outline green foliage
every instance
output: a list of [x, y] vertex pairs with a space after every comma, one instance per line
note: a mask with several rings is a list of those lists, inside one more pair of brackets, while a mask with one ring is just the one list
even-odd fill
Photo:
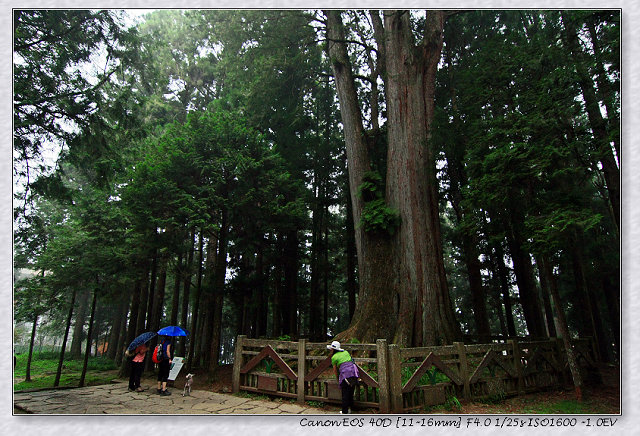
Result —
[[399, 212], [387, 206], [384, 198], [384, 194], [382, 184], [382, 178], [378, 172], [367, 172], [363, 177], [362, 183], [358, 188], [358, 195], [362, 197], [365, 202], [359, 225], [362, 229], [368, 232], [379, 232], [385, 234], [393, 235], [400, 224], [400, 219]]

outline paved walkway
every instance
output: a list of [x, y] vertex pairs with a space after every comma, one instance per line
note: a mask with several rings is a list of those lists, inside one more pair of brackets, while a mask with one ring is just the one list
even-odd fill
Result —
[[141, 393], [127, 391], [128, 384], [120, 382], [114, 384], [71, 389], [49, 390], [36, 392], [14, 393], [14, 407], [27, 413], [44, 414], [211, 414], [313, 414], [336, 413], [299, 405], [284, 399], [264, 400], [254, 399], [199, 390], [192, 391], [190, 396], [183, 397], [181, 389], [173, 388], [170, 396], [157, 395], [155, 386]]

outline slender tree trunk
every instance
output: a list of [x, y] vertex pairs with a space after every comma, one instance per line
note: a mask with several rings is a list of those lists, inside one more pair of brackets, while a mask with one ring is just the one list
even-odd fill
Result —
[[26, 374], [25, 381], [31, 382], [31, 365], [35, 340], [36, 333], [39, 316], [38, 314], [34, 315], [33, 324], [30, 342], [28, 357], [26, 369]]
[[[218, 242], [218, 254], [215, 268], [213, 292], [213, 331], [210, 349], [210, 373], [214, 373], [218, 367], [220, 359], [220, 352], [222, 329], [222, 321], [224, 298], [224, 290], [227, 267], [227, 258], [229, 234], [229, 224], [228, 211], [224, 208], [222, 211], [221, 223]], [[262, 307], [259, 300], [259, 307], [262, 311]], [[264, 286], [261, 282], [258, 286]]]
[[121, 326], [119, 335], [116, 342], [114, 343], [115, 353], [114, 359], [117, 366], [121, 365], [123, 357], [123, 350], [127, 347], [130, 342], [126, 342], [127, 340], [127, 316], [129, 312], [128, 303], [127, 305], [125, 301], [124, 307], [120, 321]]
[[553, 274], [551, 266], [547, 259], [542, 259], [542, 267], [546, 276], [550, 278], [549, 283], [549, 287], [557, 318], [557, 328], [562, 338], [571, 374], [573, 379], [576, 397], [578, 401], [582, 401], [582, 379], [573, 348], [570, 341], [570, 337], [565, 314], [557, 287], [555, 276]]
[[[183, 285], [182, 310], [181, 315], [181, 326], [186, 327], [188, 322], [188, 310], [190, 298], [190, 294], [192, 274], [192, 266], [194, 253], [195, 239], [195, 229], [191, 231], [190, 242], [190, 247], [186, 265], [184, 269], [183, 280], [184, 280]], [[188, 338], [180, 338], [178, 349], [178, 355], [185, 356], [186, 349], [186, 345]]]
[[194, 366], [193, 358], [195, 351], [195, 335], [197, 334], [198, 318], [198, 314], [200, 302], [202, 278], [203, 260], [203, 250], [204, 246], [203, 237], [203, 232], [200, 230], [199, 239], [199, 250], [198, 271], [195, 300], [192, 312], [191, 335], [189, 346], [187, 364], [187, 370], [190, 371]]
[[182, 252], [181, 254], [179, 254], [174, 272], [174, 288], [172, 298], [172, 308], [170, 318], [170, 325], [177, 325], [178, 321], [180, 292], [180, 281], [182, 273], [183, 265], [182, 267], [183, 257]]
[[[310, 286], [309, 309], [309, 336], [312, 341], [320, 342], [321, 319], [320, 310], [320, 258], [321, 232], [320, 228], [321, 224], [321, 208], [319, 198], [319, 170], [316, 166], [313, 186], [314, 196], [314, 208], [312, 216], [312, 226], [310, 262], [311, 273]], [[316, 157], [316, 165], [319, 163]]]
[[283, 297], [281, 301], [280, 311], [283, 316], [283, 334], [289, 335], [293, 338], [297, 337], [298, 333], [298, 320], [297, 287], [299, 263], [298, 258], [299, 239], [298, 239], [297, 230], [290, 230], [285, 233], [284, 244], [283, 262], [284, 272]]
[[327, 339], [328, 327], [328, 317], [329, 295], [329, 237], [328, 218], [329, 212], [325, 205], [323, 231], [324, 235], [323, 252], [323, 261], [322, 265], [323, 277], [323, 305], [324, 303], [323, 312], [323, 328], [321, 337], [321, 341], [325, 341]]
[[[147, 315], [147, 305], [149, 297], [150, 271], [149, 263], [146, 262], [143, 276], [139, 282], [140, 289], [138, 298], [136, 315], [135, 317], [136, 323], [130, 323], [129, 336], [137, 334], [140, 334], [145, 331]], [[135, 293], [133, 305], [136, 306], [135, 297]], [[132, 325], [134, 329], [132, 333], [131, 329]], [[136, 337], [134, 335], [131, 339]]]
[[541, 269], [541, 265], [542, 260], [537, 256], [538, 269], [544, 310], [547, 332], [549, 337], [557, 337], [552, 309], [551, 306], [549, 284], [549, 278]]
[[59, 360], [55, 378], [53, 386], [55, 387], [59, 386], [64, 359], [66, 347], [74, 309], [75, 305], [76, 294], [77, 292], [75, 288], [72, 293], [67, 319], [65, 331], [61, 348]]
[[[281, 309], [283, 296], [283, 282], [281, 278], [283, 275], [283, 265], [282, 257], [281, 255], [275, 265], [276, 271], [276, 280], [272, 307], [273, 309], [272, 317], [273, 321], [273, 336], [276, 337], [281, 336], [283, 331], [283, 314]], [[237, 316], [238, 331], [242, 331], [243, 321], [244, 304], [242, 298], [238, 297]], [[276, 238], [276, 244], [278, 253], [282, 253], [283, 249], [283, 235], [278, 234]]]
[[78, 309], [75, 321], [71, 346], [70, 352], [72, 359], [80, 359], [82, 350], [81, 347], [83, 338], [84, 326], [86, 319], [89, 302], [89, 292], [86, 290], [82, 290], [80, 294]]
[[106, 357], [114, 361], [117, 353], [117, 344], [122, 334], [121, 328], [123, 324], [122, 322], [123, 312], [125, 317], [129, 302], [128, 293], [127, 293], [126, 297], [121, 297], [114, 312], [111, 322], [111, 328], [109, 336], [105, 341], [108, 345]]
[[91, 306], [91, 312], [89, 322], [89, 326], [88, 330], [87, 339], [86, 349], [84, 357], [83, 368], [81, 374], [79, 383], [79, 387], [83, 387], [85, 382], [86, 374], [88, 365], [88, 361], [90, 353], [91, 343], [90, 339], [92, 335], [94, 326], [94, 319], [96, 310], [97, 298], [98, 289], [96, 288], [93, 293], [93, 300]]
[[493, 261], [495, 273], [499, 279], [507, 325], [508, 335], [514, 338], [517, 334], [513, 314], [512, 302], [511, 302], [508, 271], [504, 264], [504, 253], [501, 246], [498, 244], [493, 245]]
[[[157, 284], [154, 294], [152, 310], [150, 317], [151, 322], [149, 330], [155, 332], [159, 331], [163, 312], [165, 296], [166, 280], [167, 274], [168, 254], [164, 254], [160, 256], [159, 263], [159, 270]], [[146, 359], [146, 369], [150, 371], [153, 367], [152, 359]], [[157, 343], [157, 337], [154, 337], [150, 342], [152, 349]]]
[[158, 272], [158, 252], [157, 248], [154, 252], [152, 264], [151, 271], [147, 301], [146, 313], [145, 314], [146, 323], [145, 327], [147, 331], [153, 330], [152, 323], [153, 325], [153, 312], [154, 304], [156, 299], [155, 292], [157, 278]]

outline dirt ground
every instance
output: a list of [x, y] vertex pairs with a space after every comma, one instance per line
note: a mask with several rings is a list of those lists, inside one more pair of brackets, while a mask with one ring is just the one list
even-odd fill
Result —
[[[528, 414], [540, 405], [553, 404], [565, 401], [571, 401], [575, 399], [575, 391], [568, 385], [563, 389], [529, 394], [521, 396], [508, 398], [498, 403], [462, 402], [462, 409], [437, 409], [432, 413], [469, 414], [473, 415], [488, 414]], [[603, 366], [600, 370], [602, 377], [602, 384], [587, 384], [583, 391], [584, 413], [605, 414], [620, 414], [620, 403], [619, 368], [612, 366]], [[220, 367], [214, 379], [210, 381], [208, 375], [196, 371], [192, 388], [221, 393], [232, 393], [232, 364]], [[174, 390], [183, 390], [186, 372], [181, 372], [176, 381], [170, 384]], [[144, 384], [155, 387], [157, 382], [152, 378], [146, 378]], [[324, 409], [335, 409], [335, 405], [328, 405]], [[374, 409], [359, 412], [377, 413]], [[555, 413], [551, 409], [548, 413]]]

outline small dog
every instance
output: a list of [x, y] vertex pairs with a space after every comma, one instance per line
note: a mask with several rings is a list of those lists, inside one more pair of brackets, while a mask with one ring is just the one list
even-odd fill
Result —
[[193, 376], [195, 375], [190, 373], [186, 375], [186, 380], [183, 393], [183, 398], [185, 395], [189, 395], [190, 397], [191, 390], [191, 386], [193, 382]]

